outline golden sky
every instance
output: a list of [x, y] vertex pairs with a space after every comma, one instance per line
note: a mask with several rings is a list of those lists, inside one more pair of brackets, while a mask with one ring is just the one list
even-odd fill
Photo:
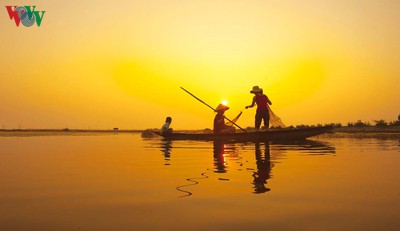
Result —
[[[259, 85], [273, 102], [272, 109], [287, 125], [329, 123], [342, 123], [383, 119], [390, 121], [397, 119], [399, 113], [400, 83], [400, 2], [387, 0], [341, 1], [296, 0], [276, 1], [235, 0], [227, 1], [153, 1], [122, 0], [118, 1], [63, 1], [59, 0], [43, 1], [7, 1], [0, 12], [0, 64], [0, 127], [5, 128], [81, 128], [104, 129], [116, 127], [130, 129], [161, 127], [167, 115], [173, 118], [172, 127], [178, 129], [211, 128], [214, 115], [212, 111], [181, 90], [181, 85], [211, 105], [216, 106], [225, 99], [230, 107], [226, 115], [232, 118], [242, 110], [244, 115], [237, 123], [244, 127], [253, 126], [255, 109], [243, 109], [253, 98], [249, 92], [254, 85]], [[5, 5], [37, 5], [36, 10], [46, 10], [41, 26], [17, 27], [8, 15]]]

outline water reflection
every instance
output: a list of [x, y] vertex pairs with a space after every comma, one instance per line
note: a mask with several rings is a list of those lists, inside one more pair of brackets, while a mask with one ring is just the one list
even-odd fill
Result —
[[313, 140], [301, 140], [297, 141], [286, 141], [272, 142], [271, 144], [273, 150], [289, 151], [293, 150], [294, 151], [299, 151], [308, 155], [320, 155], [333, 154], [337, 153], [335, 147], [327, 143], [319, 141]]
[[[256, 169], [252, 168], [248, 168], [246, 169], [252, 171], [253, 183], [252, 181], [254, 192], [252, 193], [264, 193], [272, 190], [266, 186], [268, 178], [269, 180], [272, 176], [271, 171], [274, 165], [271, 161], [270, 143], [267, 141], [264, 142], [256, 142], [253, 144], [254, 146], [255, 159]], [[235, 143], [226, 143], [219, 141], [214, 141], [213, 144], [214, 170], [215, 173], [227, 173], [227, 157], [237, 157], [238, 152]], [[252, 145], [252, 143], [243, 143], [242, 146], [246, 147]], [[228, 180], [230, 179], [218, 177], [219, 180]]]
[[[252, 184], [252, 193], [257, 194], [265, 193], [271, 191], [271, 188], [267, 186], [269, 181], [273, 176], [272, 169], [275, 165], [277, 160], [285, 158], [285, 154], [290, 152], [301, 153], [307, 155], [331, 155], [336, 153], [335, 147], [323, 142], [312, 140], [301, 140], [303, 141], [281, 142], [269, 142], [271, 141], [259, 142], [241, 143], [217, 141], [212, 142], [213, 165], [212, 169], [205, 166], [203, 171], [196, 176], [192, 176], [185, 179], [188, 183], [176, 186], [176, 190], [186, 193], [178, 197], [185, 197], [193, 195], [189, 187], [199, 184], [201, 179], [208, 179], [210, 174], [223, 174], [223, 177], [219, 176], [216, 178], [221, 181], [229, 181], [232, 175], [227, 173], [245, 170], [245, 172], [250, 173], [252, 177], [251, 186]], [[159, 147], [162, 152], [165, 161], [164, 165], [170, 165], [171, 154], [175, 148], [193, 150], [210, 150], [209, 142], [202, 142], [192, 143], [181, 141], [177, 141], [173, 148], [172, 141], [162, 140]], [[253, 153], [254, 157], [252, 162], [248, 155], [249, 151]]]
[[271, 156], [270, 151], [269, 142], [264, 142], [264, 152], [262, 152], [261, 147], [259, 142], [255, 142], [255, 155], [256, 161], [257, 171], [253, 173], [253, 177], [254, 193], [264, 193], [270, 191], [271, 189], [266, 187], [265, 184], [267, 184], [267, 180], [271, 178], [271, 170], [273, 166], [271, 162]]
[[214, 141], [213, 144], [213, 149], [214, 167], [215, 167], [214, 172], [219, 173], [226, 173], [227, 169], [226, 171], [227, 165], [226, 167], [225, 152], [225, 143], [218, 141]]
[[161, 143], [160, 147], [162, 152], [163, 153], [165, 162], [164, 165], [170, 165], [170, 161], [172, 145], [172, 141], [168, 140], [162, 140]]

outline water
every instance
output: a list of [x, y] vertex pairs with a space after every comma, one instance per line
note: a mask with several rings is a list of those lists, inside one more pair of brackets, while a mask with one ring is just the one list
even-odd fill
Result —
[[175, 141], [169, 142], [158, 139], [142, 139], [139, 134], [83, 134], [79, 135], [16, 136], [0, 137], [0, 230], [9, 231], [42, 230], [233, 230], [396, 230], [400, 225], [400, 170], [398, 166], [400, 159], [400, 141], [396, 139], [386, 139], [321, 136], [309, 141], [293, 143], [226, 143]]

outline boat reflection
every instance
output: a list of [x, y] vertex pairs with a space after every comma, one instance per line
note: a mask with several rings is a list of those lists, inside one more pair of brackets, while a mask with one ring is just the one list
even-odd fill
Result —
[[299, 151], [307, 155], [319, 155], [333, 154], [337, 153], [335, 147], [327, 143], [319, 141], [313, 140], [309, 140], [305, 139], [307, 140], [291, 141], [287, 141], [271, 142], [271, 147], [273, 151]]
[[[301, 140], [303, 141], [281, 142], [274, 142], [270, 141], [241, 143], [233, 142], [213, 141], [212, 145], [213, 161], [213, 169], [204, 167], [204, 172], [200, 172], [185, 179], [188, 183], [176, 186], [176, 189], [186, 194], [178, 197], [184, 197], [191, 196], [192, 192], [188, 189], [193, 186], [199, 184], [199, 180], [208, 179], [210, 174], [223, 174], [223, 177], [218, 176], [217, 180], [225, 181], [229, 181], [232, 176], [231, 172], [240, 171], [250, 173], [252, 177], [251, 186], [252, 184], [252, 193], [257, 194], [265, 193], [271, 191], [271, 188], [267, 186], [269, 180], [273, 177], [272, 170], [279, 159], [285, 159], [287, 154], [293, 153], [309, 155], [330, 155], [335, 154], [335, 147], [323, 142], [312, 140]], [[164, 140], [159, 144], [164, 157], [165, 165], [170, 165], [171, 154], [173, 150], [172, 141]], [[249, 160], [249, 151], [254, 153], [254, 157], [253, 161]], [[177, 145], [191, 145], [187, 148], [192, 148], [193, 143], [180, 143]]]
[[[336, 152], [334, 147], [326, 143], [313, 140], [299, 140], [301, 141], [281, 142], [274, 142], [270, 141], [246, 143], [227, 142], [215, 141], [213, 143], [214, 171], [216, 173], [227, 173], [229, 160], [233, 158], [237, 159], [239, 156], [239, 147], [245, 150], [250, 149], [254, 144], [255, 161], [256, 169], [252, 168], [246, 168], [246, 170], [252, 172], [253, 182], [253, 193], [257, 194], [271, 191], [270, 187], [266, 187], [268, 179], [272, 178], [272, 168], [275, 166], [273, 162], [277, 159], [282, 158], [285, 152], [295, 151], [309, 155], [330, 155]], [[217, 178], [221, 180], [230, 180], [225, 178]], [[273, 160], [271, 160], [271, 155], [273, 155]]]

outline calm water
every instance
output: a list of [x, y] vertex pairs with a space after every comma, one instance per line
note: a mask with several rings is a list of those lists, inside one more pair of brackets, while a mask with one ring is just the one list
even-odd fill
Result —
[[0, 231], [49, 230], [264, 230], [397, 230], [400, 225], [400, 141], [396, 139], [373, 139], [338, 138], [327, 136], [299, 143], [226, 143], [176, 141], [168, 142], [157, 139], [144, 139], [138, 134], [111, 134], [105, 135], [94, 134], [90, 135], [60, 136], [0, 137]]

